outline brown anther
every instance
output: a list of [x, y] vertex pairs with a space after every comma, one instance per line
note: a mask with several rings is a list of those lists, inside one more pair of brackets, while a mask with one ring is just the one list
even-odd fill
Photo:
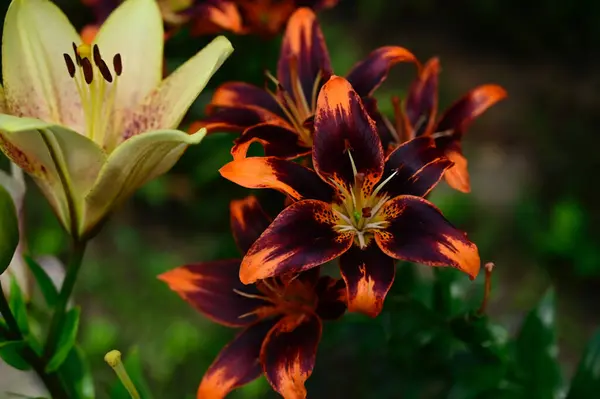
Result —
[[113, 64], [114, 70], [117, 76], [121, 76], [122, 72], [122, 61], [121, 56], [118, 52], [113, 58]]
[[102, 58], [100, 54], [99, 48], [97, 44], [94, 44], [93, 49], [93, 59], [95, 64], [99, 67], [101, 66], [99, 65], [102, 61]]
[[372, 216], [372, 208], [370, 207], [364, 207], [366, 208], [362, 208], [362, 215], [364, 218], [368, 218]]
[[63, 55], [67, 68], [69, 74], [72, 79], [74, 77], [76, 72], [76, 68], [74, 63], [70, 56], [68, 54], [64, 53]]
[[76, 62], [78, 66], [82, 66], [81, 58], [77, 49], [77, 46], [73, 41], [72, 45], [74, 52]]
[[92, 83], [93, 79], [93, 68], [91, 62], [86, 58], [82, 58], [81, 61], [85, 80], [88, 85]]
[[109, 83], [111, 83], [113, 79], [112, 75], [107, 65], [104, 60], [100, 59], [98, 63], [96, 64], [101, 74], [105, 80]]
[[355, 185], [357, 188], [361, 188], [362, 187], [365, 180], [365, 174], [361, 172], [358, 172], [355, 176]]

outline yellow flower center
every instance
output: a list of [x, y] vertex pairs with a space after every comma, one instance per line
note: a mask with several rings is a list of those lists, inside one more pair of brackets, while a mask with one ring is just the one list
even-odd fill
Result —
[[362, 248], [367, 247], [373, 237], [373, 232], [386, 228], [389, 223], [380, 212], [385, 204], [391, 198], [387, 195], [380, 193], [382, 189], [397, 173], [396, 171], [386, 179], [378, 184], [374, 190], [365, 185], [365, 177], [363, 173], [358, 173], [353, 159], [350, 150], [348, 150], [354, 177], [354, 183], [349, 187], [333, 179], [330, 179], [338, 189], [340, 196], [340, 201], [332, 204], [332, 207], [339, 220], [334, 229], [341, 233], [347, 233], [351, 232], [355, 234], [355, 244]]
[[86, 136], [107, 149], [113, 148], [116, 144], [116, 138], [106, 132], [110, 130], [117, 130], [118, 119], [115, 115], [115, 102], [118, 85], [118, 78], [122, 73], [123, 69], [121, 55], [118, 53], [114, 55], [112, 62], [113, 68], [112, 72], [102, 57], [98, 45], [92, 45], [82, 44], [78, 46], [73, 42], [74, 57], [75, 63], [69, 54], [63, 54], [68, 73], [74, 79], [79, 94], [84, 117]]
[[[298, 134], [301, 144], [306, 147], [312, 147], [312, 130], [305, 125], [305, 121], [310, 117], [314, 115], [319, 85], [321, 78], [321, 72], [318, 73], [309, 98], [304, 92], [298, 71], [298, 62], [296, 57], [292, 57], [290, 61], [290, 70], [291, 92], [288, 92], [272, 74], [267, 71], [266, 74], [267, 78], [277, 85], [277, 94], [268, 89], [266, 89], [278, 104]], [[310, 103], [306, 100], [310, 98]]]

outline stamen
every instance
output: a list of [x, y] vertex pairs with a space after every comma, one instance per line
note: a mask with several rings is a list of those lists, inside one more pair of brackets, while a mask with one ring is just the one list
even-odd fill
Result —
[[449, 136], [453, 134], [454, 133], [454, 129], [448, 129], [443, 131], [437, 132], [431, 135], [431, 136], [434, 140], [440, 138]]
[[84, 74], [85, 80], [88, 85], [92, 83], [93, 79], [93, 70], [92, 65], [89, 60], [88, 58], [82, 58], [81, 60], [83, 72]]
[[108, 83], [112, 83], [113, 79], [109, 69], [107, 65], [104, 60], [100, 59], [98, 63], [96, 63], [97, 66], [100, 72], [103, 77]]
[[67, 68], [69, 74], [72, 79], [75, 76], [76, 70], [75, 64], [74, 64], [72, 59], [71, 58], [68, 54], [64, 53], [63, 55]]
[[311, 110], [315, 110], [316, 108], [316, 102], [321, 79], [323, 75], [321, 70], [319, 70], [316, 77], [313, 87], [311, 95]]
[[484, 268], [485, 268], [484, 296], [480, 307], [476, 313], [481, 316], [485, 314], [489, 300], [491, 292], [491, 278], [493, 269], [495, 266], [495, 264], [491, 262], [485, 264]]
[[357, 231], [357, 236], [359, 243], [360, 248], [362, 249], [366, 247], [366, 241], [365, 243], [364, 233], [359, 231]]
[[73, 41], [72, 45], [74, 52], [76, 62], [78, 66], [80, 66], [82, 65], [81, 60], [81, 56], [79, 55], [77, 46]]
[[269, 298], [264, 296], [253, 294], [247, 293], [237, 289], [233, 289], [233, 292], [243, 297], [245, 297], [251, 299], [257, 299], [264, 300], [270, 302], [274, 302]]
[[97, 44], [94, 44], [93, 49], [93, 59], [95, 64], [98, 66], [102, 59], [100, 53], [99, 48]]
[[334, 209], [333, 208], [334, 213], [335, 213], [343, 220], [347, 223], [347, 224], [352, 225], [350, 218], [338, 211]]
[[372, 195], [375, 196], [379, 193], [379, 192], [398, 172], [396, 169], [392, 174], [377, 186]]
[[121, 76], [123, 67], [122, 65], [122, 61], [120, 53], [117, 53], [113, 58], [113, 64], [114, 70], [117, 76]]
[[261, 282], [272, 292], [279, 296], [280, 296], [279, 290], [269, 283], [267, 279], [261, 280]]

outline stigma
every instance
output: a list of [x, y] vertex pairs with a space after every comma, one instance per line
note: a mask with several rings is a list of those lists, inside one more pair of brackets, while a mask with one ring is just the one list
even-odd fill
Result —
[[79, 96], [85, 123], [85, 135], [109, 151], [117, 143], [111, 142], [116, 138], [110, 133], [116, 130], [115, 103], [118, 78], [124, 72], [120, 53], [115, 54], [112, 59], [112, 70], [102, 56], [97, 43], [92, 46], [85, 44], [77, 45], [72, 42], [73, 52], [73, 57], [67, 53], [63, 54], [69, 76], [74, 79]]

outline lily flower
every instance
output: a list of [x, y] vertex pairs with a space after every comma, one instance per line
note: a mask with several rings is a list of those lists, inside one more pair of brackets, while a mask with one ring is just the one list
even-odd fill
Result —
[[462, 152], [462, 138], [472, 121], [493, 105], [508, 96], [506, 90], [497, 84], [487, 84], [479, 86], [471, 90], [452, 105], [437, 119], [438, 105], [438, 79], [440, 67], [438, 58], [432, 58], [423, 67], [418, 77], [411, 85], [403, 109], [398, 99], [394, 99], [395, 117], [395, 124], [390, 123], [387, 119], [376, 111], [370, 113], [375, 119], [384, 143], [384, 149], [389, 146], [394, 147], [408, 140], [421, 136], [430, 136], [434, 138], [437, 147], [443, 151], [446, 157], [453, 161], [454, 165], [446, 171], [445, 178], [448, 184], [456, 190], [466, 193], [470, 192], [470, 182], [467, 167], [467, 161]]
[[[208, 369], [201, 382], [197, 394], [197, 399], [216, 399], [225, 397], [231, 390], [246, 384], [264, 374], [272, 387], [286, 399], [305, 398], [306, 394], [304, 383], [311, 375], [322, 330], [322, 320], [332, 320], [341, 317], [345, 311], [344, 280], [319, 275], [318, 267], [305, 273], [261, 280], [252, 285], [244, 285], [239, 281], [238, 274], [241, 260], [235, 259], [190, 264], [176, 268], [159, 276], [174, 291], [201, 313], [213, 321], [229, 327], [242, 328], [241, 332], [221, 352]], [[245, 252], [270, 222], [255, 197], [250, 196], [242, 200], [231, 201], [231, 223], [233, 234], [240, 249]]]
[[449, 266], [457, 268], [475, 279], [481, 266], [477, 247], [447, 220], [435, 206], [422, 197], [426, 196], [452, 164], [435, 146], [431, 137], [420, 137], [405, 143], [385, 157], [375, 124], [366, 111], [358, 94], [344, 78], [333, 76], [323, 87], [318, 97], [312, 155], [314, 171], [291, 161], [272, 157], [250, 157], [232, 161], [219, 170], [222, 176], [246, 188], [274, 188], [297, 200], [281, 212], [247, 252], [241, 264], [240, 279], [246, 284], [282, 274], [302, 272], [339, 257], [342, 276], [346, 282], [349, 311], [358, 311], [374, 317], [381, 312], [384, 299], [393, 282], [395, 274], [394, 258], [435, 266]]
[[[266, 155], [289, 159], [309, 154], [313, 144], [312, 121], [315, 111], [317, 95], [321, 87], [332, 74], [329, 54], [315, 13], [310, 8], [300, 8], [290, 17], [283, 41], [277, 68], [277, 77], [267, 74], [268, 78], [277, 86], [276, 92], [241, 82], [228, 82], [217, 88], [207, 109], [207, 118], [197, 124], [192, 124], [193, 128], [206, 127], [208, 132], [221, 131], [238, 132], [242, 134], [236, 141], [231, 151], [234, 159], [245, 157], [249, 146], [255, 142], [262, 144]], [[369, 97], [385, 79], [392, 65], [401, 62], [417, 62], [415, 56], [404, 48], [395, 46], [384, 46], [375, 50], [365, 59], [354, 66], [348, 74], [347, 78], [361, 97]]]
[[0, 149], [16, 164], [31, 175], [49, 201], [62, 224], [73, 236], [80, 239], [89, 236], [115, 206], [124, 201], [139, 187], [170, 169], [189, 145], [199, 143], [205, 134], [204, 129], [191, 134], [175, 129], [192, 103], [216, 71], [232, 51], [230, 41], [220, 36], [162, 81], [163, 28], [159, 9], [154, 0], [126, 0], [108, 18], [101, 28], [92, 45], [80, 44], [81, 39], [60, 9], [49, 0], [13, 0], [5, 18], [2, 51], [3, 72], [6, 113], [0, 115]]

